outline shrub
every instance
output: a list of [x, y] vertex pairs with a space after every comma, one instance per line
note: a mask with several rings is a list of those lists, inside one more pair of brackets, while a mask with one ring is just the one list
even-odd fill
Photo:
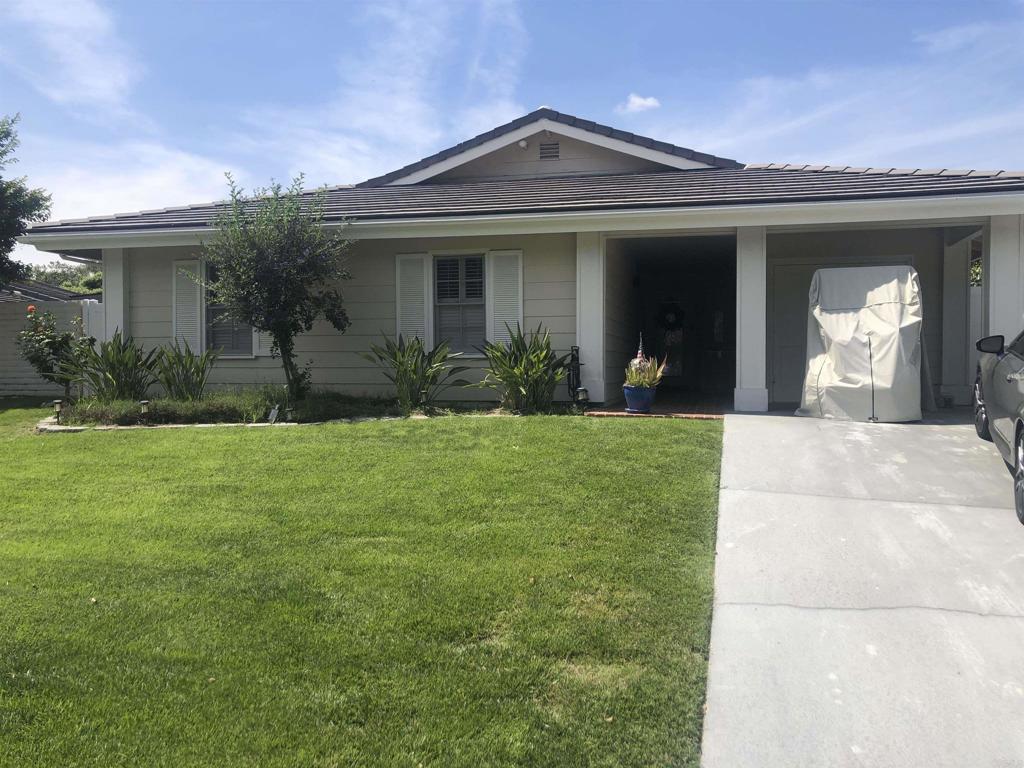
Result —
[[64, 387], [66, 400], [70, 399], [71, 378], [70, 371], [72, 364], [94, 345], [95, 339], [84, 335], [81, 318], [72, 319], [70, 330], [58, 331], [55, 317], [49, 312], [37, 313], [35, 305], [30, 304], [27, 309], [27, 327], [18, 333], [17, 342], [21, 355], [44, 380]]
[[175, 339], [173, 346], [163, 347], [156, 359], [156, 376], [167, 396], [173, 399], [187, 401], [201, 401], [212, 368], [218, 356], [217, 350], [208, 350], [200, 354], [194, 353], [186, 341], [183, 350]]
[[[105, 402], [93, 397], [84, 398], [69, 406], [62, 414], [62, 422], [69, 424], [97, 424], [125, 426], [143, 424], [250, 423], [266, 422], [273, 406], [285, 406], [286, 388], [277, 386], [214, 391], [209, 392], [200, 400], [182, 401], [164, 397], [155, 398], [150, 401], [148, 414], [143, 416], [138, 400], [116, 400]], [[361, 416], [374, 417], [398, 414], [393, 400], [354, 397], [327, 391], [314, 391], [296, 405], [295, 418], [301, 422], [320, 421]]]
[[110, 341], [100, 342], [98, 351], [94, 346], [87, 347], [68, 367], [71, 381], [87, 386], [93, 398], [101, 402], [108, 403], [118, 400], [138, 400], [144, 398], [148, 389], [156, 380], [156, 369], [159, 352], [155, 349], [145, 353], [131, 336], [125, 337], [118, 330]]
[[487, 359], [488, 365], [485, 371], [485, 377], [481, 382], [469, 386], [491, 388], [498, 392], [502, 406], [523, 413], [545, 412], [551, 409], [556, 387], [566, 374], [569, 355], [558, 356], [552, 349], [549, 332], [538, 326], [537, 330], [524, 335], [518, 323], [514, 331], [506, 325], [512, 338], [507, 344], [488, 342], [480, 350]]
[[395, 385], [398, 405], [403, 414], [407, 415], [415, 409], [426, 409], [434, 407], [437, 399], [444, 390], [456, 383], [450, 378], [468, 369], [464, 366], [451, 367], [450, 361], [458, 357], [460, 353], [450, 353], [448, 342], [442, 342], [427, 352], [421, 339], [415, 337], [407, 342], [400, 334], [397, 341], [385, 336], [383, 347], [371, 344], [371, 352], [361, 355], [366, 359], [380, 366], [385, 376]]

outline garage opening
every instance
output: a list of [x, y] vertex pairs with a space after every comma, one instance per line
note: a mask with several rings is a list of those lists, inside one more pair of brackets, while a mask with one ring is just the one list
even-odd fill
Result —
[[736, 243], [733, 235], [710, 235], [706, 236], [621, 238], [608, 241], [606, 250], [608, 269], [606, 288], [606, 403], [622, 400], [623, 369], [635, 353], [641, 333], [646, 353], [668, 358], [666, 374], [658, 393], [658, 405], [669, 410], [718, 412], [731, 407], [736, 369]]

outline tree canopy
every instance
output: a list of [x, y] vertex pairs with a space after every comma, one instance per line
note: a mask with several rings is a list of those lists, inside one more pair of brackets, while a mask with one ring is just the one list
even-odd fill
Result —
[[325, 229], [322, 224], [324, 192], [303, 193], [301, 174], [286, 189], [278, 182], [247, 195], [228, 174], [230, 198], [215, 222], [216, 233], [204, 246], [204, 255], [211, 270], [206, 278], [206, 287], [224, 307], [224, 315], [270, 335], [273, 340], [272, 354], [281, 358], [290, 399], [301, 399], [310, 387], [310, 369], [296, 364], [295, 336], [311, 330], [315, 321], [322, 316], [342, 333], [349, 325], [339, 283], [349, 278], [344, 259], [349, 244], [339, 229]]
[[18, 237], [26, 233], [29, 223], [45, 220], [50, 211], [51, 197], [45, 190], [29, 188], [24, 177], [7, 178], [5, 173], [9, 165], [17, 162], [13, 154], [19, 143], [15, 128], [19, 115], [0, 117], [0, 287], [13, 280], [26, 278], [29, 273], [28, 267], [12, 260], [11, 253]]

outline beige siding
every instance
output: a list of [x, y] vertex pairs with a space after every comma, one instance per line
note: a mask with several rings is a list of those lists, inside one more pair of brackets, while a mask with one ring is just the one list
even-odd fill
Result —
[[[525, 149], [514, 143], [452, 169], [431, 179], [431, 183], [503, 178], [530, 178], [582, 174], [647, 172], [667, 169], [664, 165], [582, 141], [557, 134], [546, 136], [544, 131], [529, 137]], [[559, 146], [559, 160], [539, 160], [539, 144], [557, 142]]]
[[[40, 378], [29, 364], [22, 359], [16, 341], [18, 332], [26, 327], [26, 315], [29, 302], [0, 302], [0, 395], [22, 395], [33, 394], [58, 396], [63, 394], [63, 387], [54, 385]], [[82, 316], [81, 304], [74, 302], [32, 302], [37, 308], [37, 312], [51, 312], [57, 320], [58, 328], [62, 330], [68, 328], [71, 320]]]
[[[518, 249], [523, 251], [524, 321], [527, 329], [541, 324], [550, 331], [556, 348], [564, 352], [575, 343], [575, 240], [572, 234], [506, 237], [360, 241], [353, 246], [348, 265], [352, 278], [341, 286], [352, 325], [342, 335], [325, 322], [319, 322], [311, 332], [298, 337], [297, 350], [300, 362], [312, 361], [313, 386], [331, 388], [355, 394], [388, 395], [391, 386], [375, 366], [360, 356], [374, 343], [380, 343], [383, 334], [395, 335], [396, 315], [395, 255], [399, 253]], [[149, 347], [171, 341], [171, 284], [173, 260], [198, 256], [197, 249], [168, 247], [129, 250], [130, 325], [133, 335]], [[279, 361], [268, 357], [248, 359], [221, 359], [211, 379], [214, 384], [232, 386], [283, 382]], [[464, 400], [488, 398], [490, 392], [457, 388], [447, 392], [450, 399]], [[475, 359], [470, 364], [479, 369], [481, 363]]]
[[[909, 263], [918, 271], [923, 295], [923, 333], [933, 385], [941, 384], [942, 351], [943, 233], [941, 229], [919, 229], [826, 231], [809, 233], [769, 233], [767, 237], [768, 281], [768, 365], [769, 391], [773, 402], [794, 402], [799, 400], [806, 350], [807, 295], [814, 270], [825, 267], [854, 266], [861, 264]], [[797, 281], [784, 289], [775, 287], [775, 283], [782, 279]], [[776, 300], [782, 296], [790, 297], [785, 301]]]
[[604, 343], [605, 347], [605, 383], [604, 402], [609, 403], [621, 401], [625, 367], [630, 359], [636, 352], [638, 342], [639, 326], [634, 285], [634, 270], [632, 260], [623, 253], [622, 241], [609, 240], [606, 249], [605, 316]]

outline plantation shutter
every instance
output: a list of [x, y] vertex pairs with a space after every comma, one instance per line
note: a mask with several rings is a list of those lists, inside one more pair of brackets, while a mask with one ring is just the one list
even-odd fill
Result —
[[492, 251], [487, 254], [485, 274], [487, 286], [486, 295], [487, 323], [486, 330], [487, 340], [504, 344], [510, 341], [509, 327], [513, 330], [523, 322], [522, 290], [522, 255], [520, 251]]
[[396, 257], [396, 283], [397, 289], [396, 310], [397, 322], [396, 333], [407, 339], [420, 338], [428, 347], [432, 346], [432, 319], [431, 315], [432, 295], [431, 279], [432, 272], [428, 254], [401, 254]]
[[257, 331], [253, 328], [253, 342], [252, 347], [254, 356], [270, 356], [272, 344], [273, 340], [271, 334]]
[[202, 287], [198, 282], [200, 266], [199, 259], [177, 260], [173, 261], [172, 300], [172, 336], [182, 347], [186, 344], [195, 352], [202, 350]]

